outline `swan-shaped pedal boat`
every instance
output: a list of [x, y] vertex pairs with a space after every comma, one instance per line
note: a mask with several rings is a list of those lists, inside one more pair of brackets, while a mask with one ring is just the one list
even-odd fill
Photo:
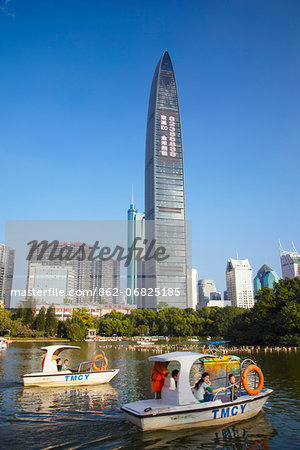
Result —
[[[67, 350], [79, 349], [81, 347], [64, 345], [52, 345], [41, 348], [45, 353], [42, 357], [42, 372], [26, 374], [23, 377], [24, 386], [38, 386], [42, 387], [57, 386], [65, 386], [92, 385], [110, 382], [118, 373], [120, 369], [107, 369], [108, 361], [103, 351], [97, 350], [94, 355], [93, 360], [89, 361], [84, 361], [79, 364], [78, 370], [66, 370], [58, 371], [56, 359], [62, 351]], [[101, 366], [99, 366], [99, 362], [103, 362]]]

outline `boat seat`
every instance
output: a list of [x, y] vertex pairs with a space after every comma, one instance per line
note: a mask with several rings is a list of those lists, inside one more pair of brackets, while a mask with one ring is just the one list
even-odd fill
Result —
[[164, 384], [161, 393], [161, 398], [162, 402], [168, 403], [171, 404], [177, 404], [178, 402], [178, 390], [177, 392], [175, 381], [173, 377], [166, 377], [164, 380]]

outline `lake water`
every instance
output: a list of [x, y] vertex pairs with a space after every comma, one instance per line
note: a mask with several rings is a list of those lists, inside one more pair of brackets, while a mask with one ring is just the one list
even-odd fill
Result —
[[[21, 381], [22, 374], [40, 371], [40, 359], [42, 343], [11, 343], [8, 349], [0, 351], [0, 448], [23, 449], [31, 448], [42, 449], [116, 449], [120, 448], [141, 449], [270, 449], [291, 449], [300, 448], [299, 413], [300, 408], [299, 391], [300, 356], [298, 352], [255, 353], [251, 356], [262, 369], [265, 377], [265, 386], [275, 391], [261, 413], [256, 418], [225, 427], [174, 431], [142, 432], [124, 420], [120, 407], [125, 403], [151, 397], [149, 383], [151, 365], [147, 360], [151, 352], [130, 351], [125, 346], [113, 345], [109, 348], [103, 348], [109, 360], [109, 368], [120, 368], [119, 374], [108, 384], [91, 387], [69, 388], [23, 388]], [[99, 345], [95, 343], [80, 343], [81, 350], [64, 352], [64, 356], [69, 359], [71, 367], [90, 358]]]

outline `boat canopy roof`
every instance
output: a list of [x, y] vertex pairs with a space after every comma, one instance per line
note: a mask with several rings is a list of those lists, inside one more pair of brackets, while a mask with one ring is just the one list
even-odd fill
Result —
[[209, 341], [205, 344], [211, 346], [213, 345], [216, 345], [224, 343], [228, 343], [231, 341], [225, 340], [221, 340], [219, 341]]
[[55, 354], [58, 355], [61, 351], [69, 349], [79, 349], [81, 348], [77, 346], [63, 345], [52, 345], [48, 346], [45, 346], [40, 349], [46, 352], [46, 354], [43, 365], [43, 371], [44, 373], [55, 372], [57, 371], [56, 364], [53, 364], [52, 360], [52, 356]]
[[57, 352], [58, 349], [60, 352], [66, 349], [79, 349], [81, 348], [77, 346], [61, 345], [49, 345], [51, 346], [46, 346], [41, 348], [41, 350], [42, 350], [53, 353]]
[[[206, 358], [208, 356], [202, 353], [192, 352], [172, 352], [170, 353], [163, 354], [161, 355], [157, 355], [149, 357], [149, 361], [158, 362], [165, 362], [176, 361], [180, 362], [187, 363], [187, 361], [193, 359], [191, 360], [196, 361], [198, 359]], [[209, 356], [215, 357], [217, 357], [213, 355]]]

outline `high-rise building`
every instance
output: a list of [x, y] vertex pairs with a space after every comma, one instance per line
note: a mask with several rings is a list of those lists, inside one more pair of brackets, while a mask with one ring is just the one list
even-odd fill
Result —
[[210, 302], [215, 301], [219, 302], [220, 306], [225, 306], [225, 303], [221, 305], [220, 300], [221, 302], [221, 293], [217, 291], [217, 289], [214, 280], [204, 279], [198, 281], [198, 302], [197, 309], [207, 306], [216, 306]]
[[270, 287], [268, 288], [273, 289], [275, 283], [279, 282], [279, 277], [275, 271], [265, 264], [259, 269], [259, 270], [253, 282], [254, 286], [254, 296], [256, 296], [258, 291], [259, 290], [265, 287]]
[[198, 273], [197, 269], [193, 268], [188, 268], [187, 271], [187, 282], [188, 302], [188, 308], [196, 309], [198, 302]]
[[202, 279], [198, 281], [198, 291], [199, 305], [204, 304], [200, 307], [205, 306], [206, 302], [210, 300], [210, 294], [213, 293], [217, 292], [216, 286], [214, 280]]
[[[65, 296], [72, 301], [73, 305], [86, 305], [93, 302], [119, 304], [120, 282], [120, 265], [119, 261], [113, 260], [98, 260], [100, 259], [89, 260], [88, 256], [88, 252], [91, 247], [87, 244], [78, 242], [71, 243], [61, 242], [57, 245], [54, 256], [62, 255], [61, 258], [52, 259], [51, 252], [53, 252], [54, 246], [42, 246], [34, 251], [28, 264], [27, 291], [32, 283], [29, 275], [35, 273], [37, 263], [42, 267], [46, 267], [43, 272], [40, 267], [38, 275], [39, 284], [44, 286], [55, 287], [55, 283], [60, 286], [63, 277], [57, 277], [58, 273], [63, 273], [63, 269], [68, 269], [67, 274], [72, 273], [74, 280], [74, 295]], [[72, 255], [77, 254], [77, 257], [66, 259], [63, 256], [67, 254], [67, 249], [70, 249]], [[55, 267], [62, 272], [55, 273]], [[44, 273], [45, 280], [41, 281]], [[72, 272], [68, 271], [72, 268]], [[110, 296], [109, 292], [113, 293]], [[53, 300], [59, 300], [58, 298]]]
[[0, 301], [3, 302], [5, 308], [10, 308], [11, 298], [11, 293], [13, 278], [14, 266], [15, 254], [15, 250], [12, 250], [4, 244], [0, 244]]
[[[27, 291], [29, 287], [29, 277], [31, 264], [36, 263], [47, 266], [66, 267], [72, 267], [74, 274], [74, 282], [75, 294], [73, 298], [73, 304], [79, 304], [90, 302], [93, 300], [93, 296], [91, 287], [93, 272], [93, 262], [88, 260], [88, 258], [81, 257], [82, 253], [80, 249], [84, 248], [87, 250], [90, 245], [79, 242], [74, 242], [70, 243], [66, 242], [59, 242], [54, 255], [63, 255], [59, 258], [51, 259], [51, 253], [54, 249], [54, 245], [41, 246], [33, 252], [33, 253], [28, 264]], [[67, 248], [71, 248], [72, 254], [78, 253], [78, 258], [68, 259], [65, 258]]]
[[293, 243], [292, 242], [293, 251], [289, 252], [288, 251], [284, 251], [280, 243], [280, 257], [282, 273], [282, 277], [283, 279], [287, 278], [291, 278], [300, 277], [300, 255], [297, 251]]
[[249, 259], [241, 260], [228, 259], [226, 270], [226, 285], [227, 289], [228, 299], [232, 304], [230, 305], [245, 308], [249, 308], [253, 307], [254, 303], [253, 286], [253, 282], [252, 269], [248, 260]]
[[[146, 263], [146, 280], [145, 285], [148, 294], [153, 290], [157, 295], [147, 297], [145, 307], [150, 308], [156, 308], [159, 302], [167, 302], [169, 306], [173, 306], [183, 308], [187, 308], [187, 267], [184, 176], [182, 138], [179, 105], [174, 71], [169, 53], [165, 51], [159, 61], [155, 71], [152, 83], [149, 102], [147, 124], [145, 171], [145, 228], [148, 244], [155, 239], [154, 250], [161, 246], [167, 249], [168, 258], [160, 262], [152, 259]], [[170, 295], [177, 289], [177, 295]]]
[[60, 267], [56, 265], [45, 265], [38, 263], [31, 263], [29, 267], [28, 288], [28, 292], [36, 292], [33, 296], [38, 302], [50, 304], [55, 303], [61, 303], [67, 299], [72, 303], [75, 295], [75, 282], [74, 271], [70, 265], [68, 266]]
[[106, 260], [94, 260], [93, 265], [95, 276], [92, 278], [93, 282], [92, 288], [93, 294], [95, 291], [94, 301], [100, 303], [105, 304], [120, 304], [120, 261], [112, 259]]
[[[141, 288], [143, 285], [143, 261], [139, 261], [136, 257], [137, 255], [137, 251], [135, 251], [129, 264], [127, 270], [127, 304], [132, 305], [136, 305], [142, 303], [140, 298]], [[136, 240], [137, 244], [136, 247], [144, 247], [145, 231], [145, 217], [144, 213], [140, 213], [136, 210], [132, 198], [132, 202], [128, 211], [128, 248], [130, 248]], [[139, 307], [143, 307], [140, 304]]]

